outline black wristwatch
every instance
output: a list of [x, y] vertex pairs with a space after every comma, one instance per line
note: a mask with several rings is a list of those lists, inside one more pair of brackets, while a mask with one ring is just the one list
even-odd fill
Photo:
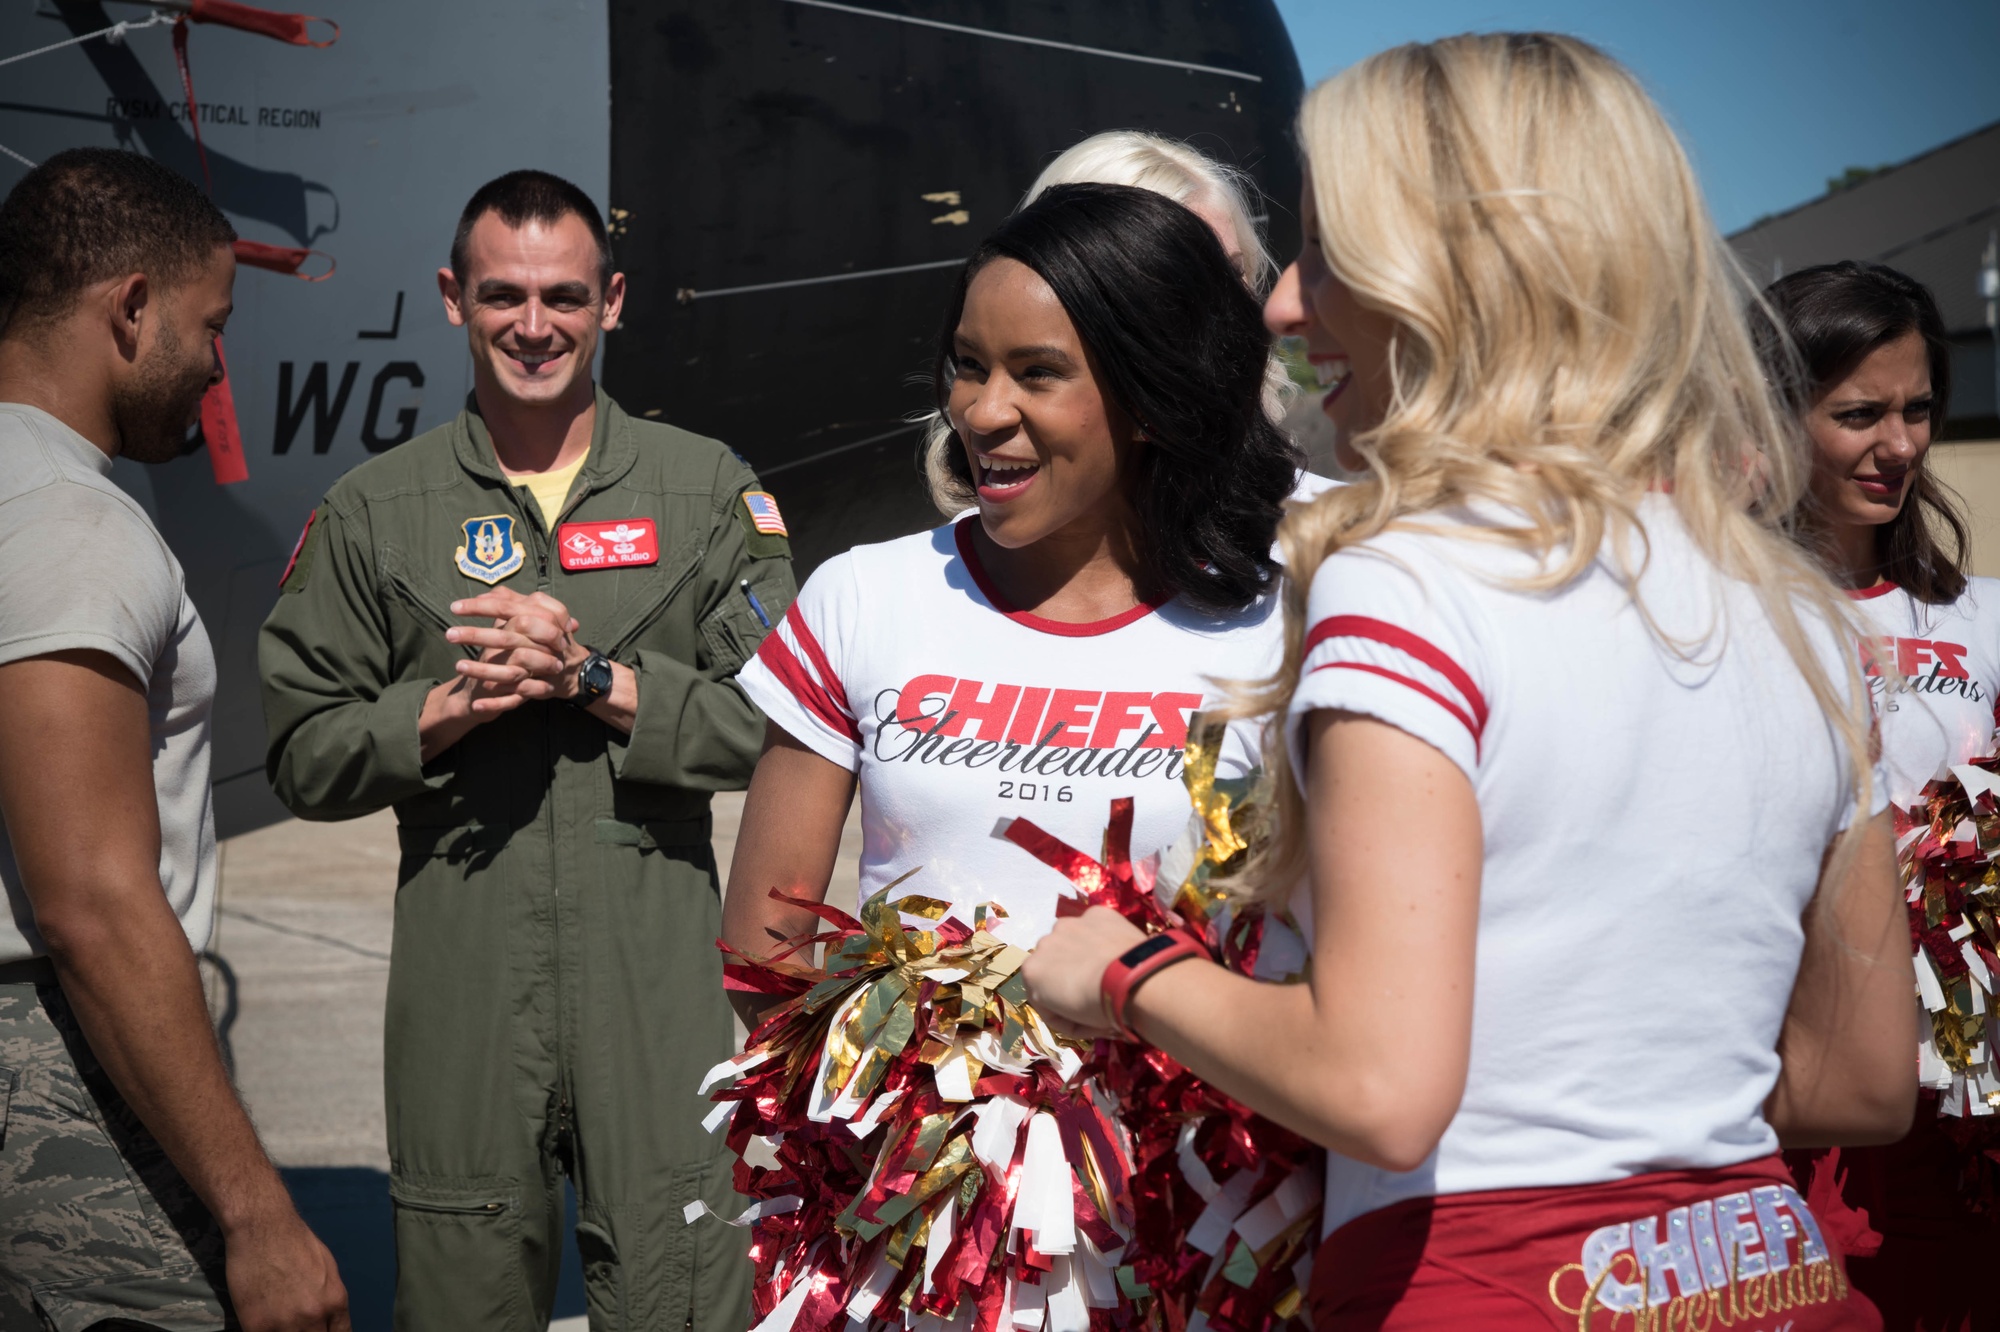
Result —
[[577, 693], [568, 701], [574, 706], [587, 709], [591, 704], [607, 695], [613, 684], [612, 661], [600, 653], [591, 649], [590, 654], [577, 670]]

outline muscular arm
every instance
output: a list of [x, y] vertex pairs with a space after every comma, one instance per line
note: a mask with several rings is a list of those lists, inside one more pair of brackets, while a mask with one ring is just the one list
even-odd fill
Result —
[[1916, 1104], [1916, 1023], [1907, 909], [1899, 889], [1890, 816], [1885, 813], [1869, 821], [1854, 854], [1845, 861], [1829, 852], [1819, 888], [1804, 916], [1805, 948], [1779, 1043], [1782, 1070], [1764, 1111], [1787, 1148], [1895, 1142], [1908, 1131]]
[[89, 1045], [120, 1092], [221, 1225], [226, 1239], [230, 1292], [246, 1328], [345, 1328], [346, 1298], [331, 1257], [300, 1220], [229, 1082], [209, 1022], [193, 954], [163, 891], [158, 871], [160, 840], [146, 698], [131, 675], [107, 653], [74, 650], [0, 665], [0, 806], [40, 936]]
[[[856, 785], [854, 774], [812, 752], [774, 724], [768, 726], [765, 746], [750, 783], [725, 898], [723, 916], [724, 940], [752, 957], [768, 955], [780, 941], [817, 926], [817, 917], [770, 899], [769, 890], [775, 887], [789, 895], [823, 902], [833, 872], [843, 827]], [[771, 1001], [765, 997], [732, 990], [728, 997], [747, 1028], [753, 1029]]]
[[[1141, 1035], [1221, 1090], [1333, 1151], [1387, 1169], [1412, 1170], [1430, 1154], [1458, 1109], [1469, 1063], [1476, 933], [1483, 859], [1481, 816], [1474, 793], [1462, 771], [1431, 746], [1387, 725], [1351, 714], [1322, 710], [1311, 715], [1307, 792], [1314, 919], [1313, 967], [1307, 984], [1265, 985], [1201, 960], [1182, 962], [1138, 990], [1126, 1013]], [[1096, 985], [1106, 963], [1141, 937], [1135, 928], [1109, 909], [1094, 908], [1038, 944], [1025, 968], [1031, 995], [1073, 1019], [1092, 1014], [1106, 1023]], [[1427, 810], [1421, 837], [1409, 835], [1411, 809]], [[1422, 1040], [1412, 1039], [1411, 1014], [1423, 1014]]]

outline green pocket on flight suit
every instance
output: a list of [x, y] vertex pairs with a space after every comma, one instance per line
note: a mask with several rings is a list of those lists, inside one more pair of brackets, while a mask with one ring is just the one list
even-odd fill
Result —
[[404, 1184], [394, 1184], [391, 1189], [392, 1199], [397, 1206], [431, 1214], [498, 1217], [510, 1210], [512, 1203], [511, 1196], [494, 1196], [494, 1190], [483, 1188], [464, 1194], [456, 1192], [441, 1195], [426, 1189], [417, 1188]]
[[710, 667], [719, 669], [725, 674], [733, 674], [748, 661], [769, 631], [756, 617], [747, 598], [739, 592], [727, 597], [701, 621], [698, 627], [708, 653]]
[[580, 1215], [575, 1228], [575, 1240], [582, 1269], [588, 1307], [606, 1325], [615, 1327], [621, 1325], [621, 1315], [625, 1304], [619, 1251], [610, 1229], [603, 1223]]
[[596, 842], [601, 845], [632, 846], [644, 850], [653, 850], [704, 845], [709, 841], [709, 821], [705, 818], [670, 820], [648, 820], [633, 822], [610, 818], [596, 820]]
[[[683, 1229], [692, 1242], [689, 1303], [692, 1327], [698, 1332], [727, 1332], [750, 1325], [750, 1295], [755, 1271], [748, 1257], [748, 1232], [710, 1220]], [[704, 1167], [697, 1167], [681, 1173], [695, 1175], [688, 1188], [687, 1200], [701, 1196], [714, 1212], [732, 1217], [749, 1202], [732, 1191], [733, 1157], [721, 1151]], [[686, 1202], [679, 1202], [680, 1181], [676, 1179], [677, 1204], [683, 1208]]]
[[679, 820], [649, 820], [634, 822], [610, 818], [596, 820], [595, 839], [598, 845], [636, 848], [639, 852], [657, 852], [700, 868], [712, 868], [711, 821], [706, 817]]
[[510, 840], [513, 830], [503, 825], [488, 825], [476, 824], [434, 827], [398, 825], [397, 834], [403, 866], [398, 882], [406, 882], [417, 872], [414, 863], [439, 858], [475, 870], [486, 868]]
[[507, 1180], [478, 1180], [452, 1184], [392, 1177], [390, 1188], [400, 1267], [398, 1299], [412, 1326], [508, 1327], [522, 1325], [531, 1301], [521, 1257], [521, 1213], [518, 1192]]
[[[725, 1332], [747, 1325], [747, 1299], [739, 1296], [741, 1281], [746, 1234], [710, 1221], [695, 1226], [684, 1222], [684, 1208], [695, 1199], [713, 1191], [720, 1196], [710, 1204], [730, 1216], [744, 1204], [729, 1188], [730, 1166], [723, 1160], [672, 1167], [664, 1195], [638, 1206], [605, 1207], [593, 1201], [581, 1201], [575, 1234], [589, 1308], [597, 1320], [618, 1327], [621, 1317], [647, 1318], [646, 1301], [658, 1300], [647, 1325], [679, 1329], [690, 1322]], [[692, 1318], [706, 1309], [721, 1312], [721, 1318]]]
[[[662, 1325], [682, 1326], [684, 1322], [698, 1329], [715, 1326], [713, 1318], [698, 1317], [704, 1306], [714, 1306], [727, 1289], [728, 1256], [715, 1254], [716, 1261], [704, 1262], [716, 1238], [713, 1231], [724, 1231], [730, 1248], [747, 1247], [747, 1234], [707, 1219], [697, 1225], [673, 1224], [683, 1218], [685, 1206], [705, 1193], [705, 1178], [715, 1172], [715, 1162], [700, 1162], [675, 1167], [671, 1172], [665, 1211], [667, 1217], [657, 1279], [661, 1292]], [[727, 1193], [717, 1201], [719, 1212], [734, 1198]], [[721, 1277], [722, 1289], [714, 1289]]]

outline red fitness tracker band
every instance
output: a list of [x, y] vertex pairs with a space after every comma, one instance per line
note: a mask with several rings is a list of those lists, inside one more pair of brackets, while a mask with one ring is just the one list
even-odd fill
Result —
[[1203, 945], [1181, 930], [1170, 930], [1150, 937], [1127, 950], [1105, 970], [1100, 982], [1101, 993], [1114, 1024], [1120, 1033], [1132, 1041], [1141, 1039], [1130, 1027], [1126, 1014], [1131, 997], [1142, 983], [1164, 969], [1189, 958], [1207, 958], [1209, 954]]

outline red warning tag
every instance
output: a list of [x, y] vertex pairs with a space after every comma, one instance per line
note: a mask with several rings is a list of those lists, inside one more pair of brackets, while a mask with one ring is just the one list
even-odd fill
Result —
[[659, 555], [655, 522], [647, 518], [629, 518], [610, 522], [570, 523], [558, 527], [557, 542], [560, 566], [567, 571], [581, 571], [657, 563]]
[[224, 377], [209, 387], [202, 400], [200, 419], [215, 482], [219, 485], [234, 484], [248, 479], [247, 463], [233, 398], [233, 392], [223, 356], [222, 340], [218, 336], [213, 342], [218, 363], [224, 367]]

